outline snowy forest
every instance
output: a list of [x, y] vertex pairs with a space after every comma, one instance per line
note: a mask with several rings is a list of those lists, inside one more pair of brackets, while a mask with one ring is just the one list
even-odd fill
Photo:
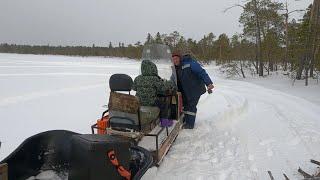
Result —
[[[92, 47], [76, 46], [39, 46], [8, 44], [4, 43], [0, 45], [0, 52], [11, 53], [34, 54], [73, 55], [86, 56], [104, 56], [125, 57], [139, 59], [145, 43], [164, 43], [170, 46], [174, 50], [185, 51], [187, 50], [192, 52], [196, 59], [205, 63], [210, 63], [211, 60], [215, 60], [225, 71], [231, 75], [238, 75], [245, 78], [248, 71], [252, 74], [257, 74], [262, 77], [273, 71], [282, 70], [287, 74], [298, 80], [304, 79], [307, 86], [308, 84], [308, 78], [319, 78], [320, 62], [320, 36], [319, 1], [315, 0], [310, 6], [305, 9], [288, 9], [288, 3], [275, 2], [270, 0], [252, 0], [242, 4], [236, 4], [224, 10], [224, 13], [228, 13], [235, 8], [241, 8], [242, 12], [239, 21], [243, 28], [243, 32], [235, 34], [230, 37], [226, 34], [216, 35], [212, 33], [205, 34], [201, 40], [195, 40], [184, 36], [177, 31], [167, 34], [163, 34], [159, 32], [153, 35], [148, 32], [145, 42], [139, 41], [134, 44], [125, 45], [121, 42], [117, 44], [110, 42], [108, 47], [98, 47], [93, 44]], [[294, 13], [301, 14], [301, 19], [291, 18]]]

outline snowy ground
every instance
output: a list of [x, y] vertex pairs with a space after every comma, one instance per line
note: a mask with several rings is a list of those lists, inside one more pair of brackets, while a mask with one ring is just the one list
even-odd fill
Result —
[[[217, 76], [217, 69], [214, 65], [207, 67], [208, 72], [213, 77], [216, 87], [212, 95], [203, 95], [200, 101], [195, 130], [182, 130], [160, 167], [150, 169], [143, 179], [245, 179], [268, 179], [267, 170], [273, 171], [275, 179], [284, 179], [281, 173], [286, 173], [292, 180], [301, 178], [296, 170], [299, 166], [310, 172], [314, 172], [318, 169], [308, 161], [311, 158], [320, 160], [320, 120], [319, 85], [314, 85], [307, 90], [298, 84], [293, 91], [291, 84], [283, 85], [281, 78], [271, 78], [259, 81], [249, 78], [249, 82], [228, 80]], [[90, 133], [89, 127], [100, 115], [103, 110], [102, 105], [106, 104], [108, 94], [107, 79], [113, 73], [127, 73], [133, 77], [139, 74], [139, 62], [123, 59], [66, 57], [62, 56], [47, 56], [0, 54], [0, 140], [2, 144], [0, 151], [0, 159], [4, 158], [12, 151], [26, 138], [36, 133], [52, 129], [65, 129], [83, 133]]]
[[268, 76], [264, 78], [263, 77], [263, 82], [258, 76], [254, 77], [252, 77], [248, 76], [246, 79], [242, 79], [242, 80], [256, 84], [260, 85], [264, 87], [272, 89], [277, 90], [296, 96], [300, 97], [317, 104], [320, 105], [320, 81], [315, 79], [309, 79], [309, 83], [307, 87], [303, 84], [305, 84], [305, 80], [298, 80], [294, 81], [292, 80], [287, 76], [283, 75], [283, 73], [273, 72]]

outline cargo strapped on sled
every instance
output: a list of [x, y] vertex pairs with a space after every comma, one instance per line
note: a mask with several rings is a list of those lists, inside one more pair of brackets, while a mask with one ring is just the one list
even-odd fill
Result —
[[131, 175], [130, 171], [126, 170], [123, 166], [120, 165], [118, 160], [115, 154], [115, 151], [113, 150], [109, 150], [107, 154], [109, 159], [113, 166], [115, 166], [115, 167], [120, 175], [121, 176], [125, 178], [126, 180], [130, 180], [131, 179]]

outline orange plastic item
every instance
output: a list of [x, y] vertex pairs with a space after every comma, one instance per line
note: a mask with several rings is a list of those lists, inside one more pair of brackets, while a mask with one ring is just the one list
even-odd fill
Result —
[[98, 119], [97, 122], [97, 130], [98, 134], [106, 134], [107, 132], [106, 128], [109, 127], [109, 116], [107, 116], [109, 115], [105, 116], [101, 119]]

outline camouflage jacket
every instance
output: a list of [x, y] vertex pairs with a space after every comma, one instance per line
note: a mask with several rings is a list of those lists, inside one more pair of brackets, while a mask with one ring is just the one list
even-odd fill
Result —
[[155, 106], [156, 104], [157, 96], [158, 94], [162, 94], [169, 89], [173, 87], [171, 81], [164, 80], [159, 77], [158, 75], [158, 71], [156, 65], [152, 62], [148, 60], [143, 60], [141, 64], [141, 75], [137, 76], [134, 81], [133, 88], [136, 92], [136, 96], [139, 98], [141, 106]]

